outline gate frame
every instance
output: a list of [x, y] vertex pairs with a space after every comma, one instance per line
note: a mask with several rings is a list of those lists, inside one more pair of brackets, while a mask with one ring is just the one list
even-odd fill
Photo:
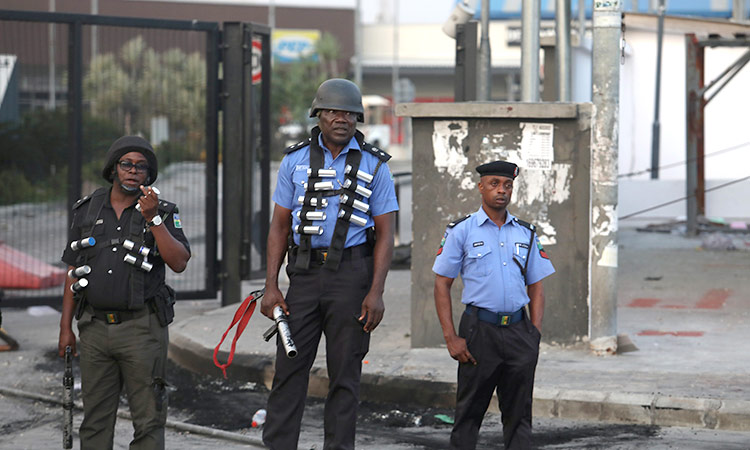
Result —
[[[270, 217], [270, 146], [271, 45], [270, 41], [271, 29], [264, 25], [240, 22], [223, 22], [224, 46], [222, 97], [223, 125], [222, 172], [223, 176], [222, 249], [221, 271], [219, 275], [222, 294], [222, 306], [242, 302], [241, 281], [265, 276], [266, 238], [268, 233]], [[254, 35], [261, 37], [261, 70], [259, 143], [256, 135], [254, 99], [257, 90], [252, 83], [252, 43]], [[260, 223], [257, 230], [253, 225], [255, 173], [254, 166], [259, 160], [261, 175]], [[252, 243], [255, 237], [259, 237], [260, 268], [252, 267]]]
[[[178, 300], [215, 298], [217, 291], [217, 255], [218, 195], [218, 131], [220, 36], [219, 22], [151, 19], [65, 13], [15, 11], [0, 9], [0, 21], [35, 22], [65, 24], [69, 26], [68, 49], [68, 92], [67, 99], [69, 166], [67, 205], [73, 205], [81, 196], [81, 173], [83, 142], [83, 97], [82, 82], [83, 72], [82, 25], [91, 25], [206, 32], [206, 118], [205, 129], [206, 151], [206, 186], [205, 207], [206, 223], [205, 286], [204, 290], [178, 291]], [[62, 295], [32, 297], [10, 297], [2, 299], [2, 307], [22, 307], [59, 304]], [[68, 225], [72, 220], [72, 211], [68, 207]]]

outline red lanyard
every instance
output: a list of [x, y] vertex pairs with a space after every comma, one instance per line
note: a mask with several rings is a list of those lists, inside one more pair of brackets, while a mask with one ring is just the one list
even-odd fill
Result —
[[[230, 325], [223, 335], [219, 344], [214, 348], [213, 359], [215, 365], [222, 370], [225, 379], [227, 378], [226, 369], [231, 365], [235, 351], [236, 343], [246, 327], [253, 313], [256, 306], [256, 301], [264, 295], [265, 288], [250, 293], [244, 300], [236, 312]], [[232, 343], [231, 348], [227, 362], [224, 365], [219, 363], [217, 357], [220, 348], [230, 330], [236, 325], [234, 324], [238, 324]]]

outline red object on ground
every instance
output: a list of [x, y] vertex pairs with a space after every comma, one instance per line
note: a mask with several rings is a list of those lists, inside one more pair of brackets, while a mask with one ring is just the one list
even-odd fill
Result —
[[7, 289], [39, 289], [57, 286], [63, 284], [66, 276], [66, 270], [55, 267], [18, 250], [15, 249], [0, 241], [0, 288]]
[[639, 336], [665, 336], [669, 335], [679, 337], [700, 337], [704, 335], [704, 331], [671, 331], [649, 330], [644, 330], [638, 333]]

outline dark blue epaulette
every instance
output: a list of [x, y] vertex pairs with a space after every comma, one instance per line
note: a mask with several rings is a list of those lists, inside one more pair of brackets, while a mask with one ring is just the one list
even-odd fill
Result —
[[514, 217], [513, 220], [520, 225], [528, 229], [533, 232], [536, 230], [536, 226], [532, 224], [517, 218], [518, 217]]
[[310, 144], [311, 140], [312, 139], [308, 138], [306, 139], [286, 148], [283, 152], [284, 154], [288, 154], [298, 150], [307, 146]]
[[447, 228], [453, 228], [457, 225], [472, 216], [469, 214], [462, 218], [455, 220], [451, 222], [447, 225]]
[[73, 211], [85, 204], [93, 198], [103, 195], [108, 191], [103, 188], [98, 188], [92, 193], [83, 197], [76, 202], [72, 207]]
[[165, 213], [170, 214], [173, 212], [179, 212], [176, 204], [165, 200], [159, 199], [158, 210]]
[[376, 157], [383, 162], [386, 162], [391, 159], [391, 155], [380, 149], [370, 144], [365, 142], [362, 148]]
[[77, 201], [72, 207], [73, 211], [77, 209], [86, 203], [91, 199], [91, 196], [87, 195]]

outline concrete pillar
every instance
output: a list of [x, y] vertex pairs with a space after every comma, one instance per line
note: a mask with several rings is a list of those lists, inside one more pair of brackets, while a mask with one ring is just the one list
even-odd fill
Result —
[[617, 347], [617, 289], [616, 280], [618, 259], [617, 252], [617, 200], [619, 95], [619, 78], [621, 51], [621, 2], [595, 2], [593, 16], [593, 57], [592, 100], [594, 104], [594, 116], [591, 155], [591, 240], [590, 257], [591, 279], [591, 315], [590, 326], [591, 348], [596, 354], [615, 354]]

